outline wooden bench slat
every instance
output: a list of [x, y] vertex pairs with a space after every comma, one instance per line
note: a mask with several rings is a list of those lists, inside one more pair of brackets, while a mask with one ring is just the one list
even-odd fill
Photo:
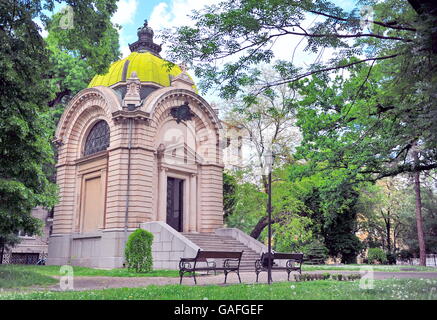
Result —
[[196, 259], [196, 260], [204, 258], [204, 259], [213, 258], [221, 258], [226, 259], [224, 258], [233, 259], [237, 259], [241, 257], [242, 253], [243, 252], [235, 252], [217, 251], [199, 251], [197, 256]]

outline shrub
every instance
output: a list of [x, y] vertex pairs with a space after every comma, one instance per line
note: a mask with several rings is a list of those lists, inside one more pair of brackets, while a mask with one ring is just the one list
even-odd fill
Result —
[[125, 251], [125, 257], [128, 269], [134, 271], [138, 273], [143, 272], [148, 272], [152, 271], [153, 262], [152, 257], [152, 252], [151, 248], [153, 240], [153, 234], [145, 230], [141, 229], [138, 229], [130, 235], [126, 244]]
[[351, 274], [348, 276], [348, 280], [351, 281], [357, 280], [361, 279], [361, 274]]
[[382, 249], [378, 248], [369, 248], [368, 253], [368, 261], [370, 264], [374, 264], [376, 262], [383, 264], [387, 263], [387, 256], [385, 252]]
[[322, 275], [324, 280], [328, 280], [331, 276], [330, 273], [323, 273], [323, 275]]
[[320, 241], [316, 240], [304, 246], [302, 251], [305, 255], [305, 263], [308, 264], [324, 264], [324, 262], [328, 257], [328, 250], [324, 244]]
[[397, 256], [396, 254], [392, 253], [387, 253], [386, 255], [388, 264], [390, 265], [394, 265], [396, 264]]
[[413, 254], [408, 250], [407, 250], [404, 249], [399, 252], [399, 257], [402, 261], [407, 262], [408, 262], [413, 258]]
[[359, 274], [352, 274], [348, 275], [336, 274], [325, 273], [321, 274], [310, 274], [294, 275], [294, 277], [296, 282], [305, 281], [322, 280], [326, 280], [331, 279], [337, 281], [352, 281], [356, 280], [361, 279], [361, 275]]

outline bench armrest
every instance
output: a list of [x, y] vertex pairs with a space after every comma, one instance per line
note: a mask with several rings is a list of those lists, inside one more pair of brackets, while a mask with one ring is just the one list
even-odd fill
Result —
[[210, 267], [215, 268], [216, 266], [216, 262], [214, 261], [205, 261], [208, 267]]
[[291, 259], [286, 261], [286, 267], [289, 268], [301, 268], [302, 261], [293, 259]]
[[[223, 261], [223, 267], [228, 268], [238, 267], [240, 262], [240, 259], [236, 258], [228, 258]], [[233, 265], [234, 264], [236, 265]]]
[[193, 262], [197, 259], [195, 258], [182, 258], [181, 257], [180, 262]]
[[194, 265], [191, 264], [197, 260], [194, 258], [181, 258], [179, 264], [179, 268], [180, 270], [187, 269], [193, 269]]

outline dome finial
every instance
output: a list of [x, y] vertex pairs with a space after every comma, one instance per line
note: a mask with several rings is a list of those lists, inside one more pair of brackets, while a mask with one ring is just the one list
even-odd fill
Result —
[[161, 50], [161, 46], [153, 42], [154, 32], [152, 28], [148, 26], [148, 21], [146, 18], [142, 27], [139, 27], [137, 33], [138, 37], [137, 41], [129, 45], [131, 52], [150, 52], [155, 55], [159, 56]]

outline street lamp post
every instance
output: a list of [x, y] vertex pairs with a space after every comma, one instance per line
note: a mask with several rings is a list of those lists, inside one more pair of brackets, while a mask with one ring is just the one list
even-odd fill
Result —
[[272, 281], [272, 274], [271, 276], [272, 268], [272, 256], [271, 241], [272, 237], [271, 226], [271, 200], [272, 178], [272, 171], [273, 159], [273, 155], [270, 149], [265, 153], [265, 167], [268, 173], [268, 200], [267, 204], [268, 218], [268, 273], [267, 271], [268, 277], [268, 284], [270, 285]]

